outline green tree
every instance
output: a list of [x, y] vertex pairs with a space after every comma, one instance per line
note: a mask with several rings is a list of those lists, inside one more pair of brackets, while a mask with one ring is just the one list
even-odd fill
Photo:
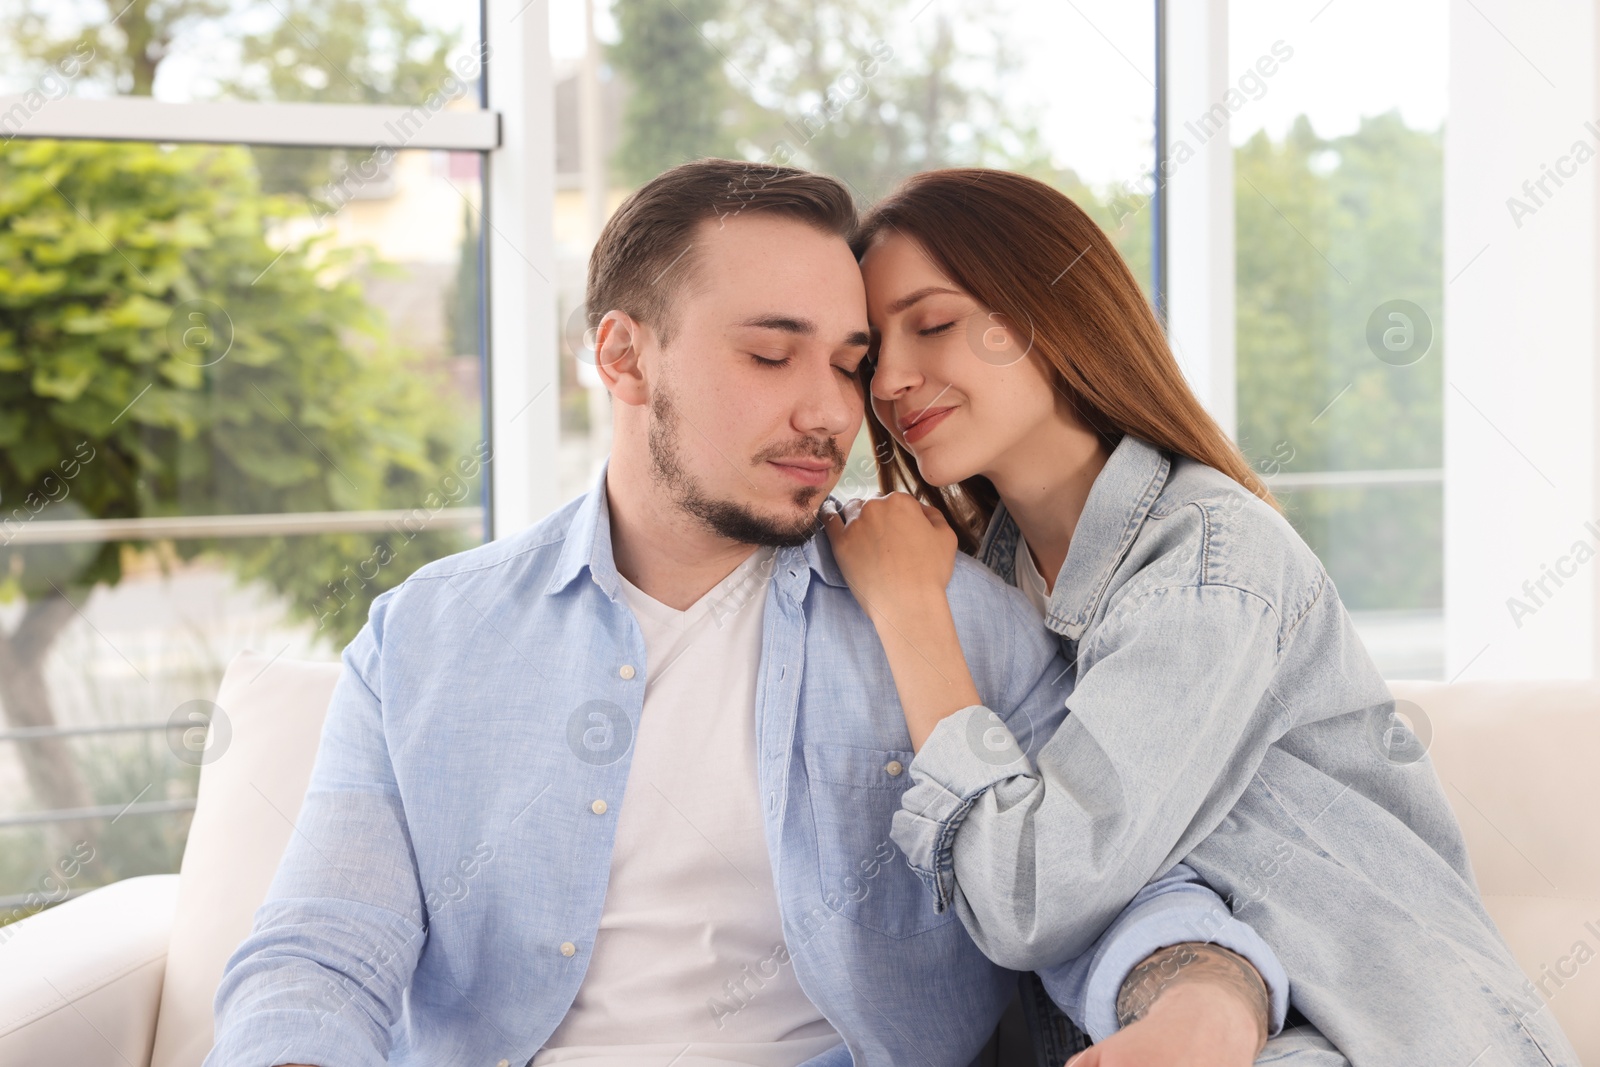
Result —
[[[1280, 141], [1259, 132], [1236, 151], [1238, 411], [1240, 444], [1261, 470], [1296, 472], [1349, 469], [1436, 468], [1442, 464], [1442, 192], [1442, 131], [1413, 131], [1392, 113], [1365, 119], [1351, 135], [1322, 139], [1303, 115]], [[1281, 494], [1294, 524], [1326, 564], [1347, 604], [1360, 609], [1438, 607], [1442, 602], [1442, 495], [1437, 486], [1366, 487], [1292, 490]], [[1435, 333], [1431, 349], [1413, 364], [1398, 366], [1378, 359], [1367, 343], [1367, 322], [1379, 305], [1399, 298], [1421, 307]]]
[[95, 58], [87, 77], [122, 95], [151, 96], [158, 68], [179, 40], [195, 27], [223, 16], [233, 9], [235, 0], [103, 0], [104, 19], [86, 19], [82, 25], [64, 33], [57, 26], [60, 8], [33, 0], [23, 0], [7, 27], [12, 49], [21, 61], [37, 68], [57, 64], [83, 44], [92, 47]]
[[1007, 150], [1016, 130], [1028, 128], [1031, 114], [1005, 115], [993, 79], [980, 80], [956, 73], [963, 70], [1004, 70], [1010, 60], [1002, 40], [990, 30], [994, 15], [989, 3], [966, 4], [956, 17], [931, 7], [912, 47], [895, 28], [908, 24], [923, 4], [909, 0], [879, 5], [855, 0], [757, 0], [744, 4], [710, 31], [739, 75], [732, 84], [740, 91], [737, 127], [746, 154], [765, 159], [775, 151], [795, 150], [794, 163], [841, 177], [864, 199], [876, 199], [906, 175], [932, 167], [963, 165], [1012, 166], [1019, 158]]
[[470, 205], [464, 204], [462, 215], [462, 235], [459, 244], [456, 270], [445, 297], [447, 344], [450, 356], [475, 354], [481, 351], [482, 274], [480, 260], [480, 238], [477, 215]]
[[[117, 584], [134, 542], [26, 546], [14, 542], [18, 524], [70, 519], [404, 507], [421, 509], [407, 526], [384, 533], [178, 542], [170, 547], [179, 559], [209, 553], [228, 561], [242, 579], [262, 579], [337, 644], [359, 629], [371, 599], [427, 560], [464, 546], [462, 537], [428, 528], [427, 515], [469, 496], [483, 458], [460, 412], [438, 402], [439, 383], [426, 380], [362, 295], [359, 279], [388, 269], [364, 253], [286, 237], [309, 189], [339, 165], [338, 153], [283, 149], [203, 148], [12, 141], [0, 151], [0, 600], [24, 602], [20, 622], [0, 637], [0, 703], [13, 726], [51, 726], [56, 718], [42, 669], [52, 645], [93, 587]], [[400, 1], [275, 4], [277, 28], [243, 44], [244, 66], [224, 92], [250, 99], [418, 102], [441, 85], [452, 37], [430, 31]], [[96, 56], [83, 76], [122, 94], [148, 95], [174, 43], [202, 23], [246, 11], [250, 0], [108, 0], [108, 16], [66, 33], [35, 3], [9, 19], [11, 51], [38, 68], [90, 44]], [[23, 764], [34, 796], [48, 807], [77, 808], [95, 800], [65, 743], [34, 740]], [[227, 337], [226, 356], [199, 360]], [[302, 194], [292, 200], [262, 190], [268, 185]]]
[[735, 102], [719, 55], [702, 30], [723, 15], [724, 0], [675, 0], [674, 4], [651, 0], [614, 0], [612, 9], [621, 37], [608, 51], [611, 64], [627, 73], [631, 89], [622, 115], [623, 138], [610, 163], [622, 180], [635, 186], [680, 163], [705, 156], [732, 157], [736, 148], [726, 123], [726, 111]]
[[654, 0], [616, 0], [620, 39], [609, 51], [611, 62], [632, 88], [614, 168], [629, 184], [641, 183], [682, 160], [713, 154], [782, 161], [839, 176], [866, 202], [883, 195], [899, 180], [922, 169], [960, 165], [994, 166], [1030, 174], [1061, 188], [1107, 229], [1139, 279], [1148, 286], [1151, 230], [1144, 197], [1113, 203], [1116, 190], [1094, 190], [1054, 159], [1037, 134], [1037, 111], [1001, 100], [1000, 82], [1015, 63], [990, 3], [967, 4], [955, 15], [930, 8], [913, 43], [900, 32], [923, 7], [921, 0], [874, 4], [858, 0], [753, 0], [728, 9], [718, 0], [673, 5]]
[[[456, 34], [437, 31], [417, 15], [411, 0], [275, 0], [274, 10], [280, 18], [269, 33], [242, 41], [240, 74], [223, 82], [224, 92], [239, 99], [352, 104], [420, 104], [452, 76], [446, 60], [458, 41]], [[316, 150], [265, 146], [254, 148], [266, 191], [312, 194], [367, 154], [340, 149]]]
[[[266, 13], [272, 21], [266, 33], [242, 36], [236, 68], [218, 80], [217, 93], [234, 99], [355, 104], [419, 104], [453, 76], [445, 60], [460, 41], [458, 34], [438, 30], [419, 17], [411, 0], [228, 0], [104, 0], [105, 16], [72, 27], [70, 14], [39, 0], [21, 0], [21, 8], [5, 22], [15, 62], [41, 72], [88, 44], [94, 56], [81, 77], [119, 95], [151, 96], [159, 67], [187, 37], [203, 27], [234, 24], [252, 14]], [[311, 195], [363, 156], [344, 149], [261, 147], [254, 148], [265, 191]]]
[[[420, 508], [414, 532], [177, 541], [176, 554], [185, 560], [204, 552], [227, 559], [243, 579], [259, 578], [284, 595], [295, 615], [315, 622], [338, 644], [359, 629], [371, 599], [429, 559], [463, 547], [459, 536], [427, 529], [426, 515], [467, 496], [481, 457], [459, 419], [390, 339], [383, 316], [365, 301], [357, 278], [374, 268], [366, 255], [316, 237], [277, 250], [264, 237], [302, 210], [290, 199], [263, 196], [247, 149], [18, 140], [0, 150], [0, 545], [0, 600], [27, 602], [19, 624], [0, 636], [0, 701], [12, 726], [49, 726], [56, 720], [42, 670], [51, 645], [91, 589], [120, 582], [130, 542], [37, 546], [13, 543], [19, 530], [55, 519]], [[35, 796], [53, 807], [82, 807], [90, 798], [64, 745], [38, 742], [26, 766]]]

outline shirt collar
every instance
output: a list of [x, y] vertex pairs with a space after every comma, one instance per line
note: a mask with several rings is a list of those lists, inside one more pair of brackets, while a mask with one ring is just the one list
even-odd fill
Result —
[[[1069, 550], [1056, 581], [1046, 621], [1050, 628], [1070, 639], [1079, 639], [1108, 587], [1115, 568], [1125, 556], [1167, 480], [1171, 464], [1167, 455], [1153, 444], [1125, 433], [1092, 485], [1070, 542]], [[1003, 564], [995, 556], [1007, 544], [1014, 551], [1021, 535], [1002, 503], [998, 505], [984, 536], [979, 557], [993, 569]], [[1003, 561], [1004, 572], [1013, 574], [1011, 559]]]
[[581, 499], [568, 527], [561, 552], [545, 590], [546, 595], [558, 593], [570, 585], [587, 566], [596, 584], [613, 600], [618, 594], [618, 578], [612, 550], [606, 491], [608, 460], [603, 463], [591, 487]]
[[[571, 584], [587, 566], [595, 584], [613, 600], [618, 596], [620, 576], [614, 563], [606, 489], [607, 461], [574, 512], [562, 549], [545, 590], [546, 595], [558, 593]], [[828, 586], [846, 587], [825, 534], [819, 533], [801, 546], [779, 549], [774, 559], [774, 577], [795, 601], [803, 600], [811, 573], [815, 572]], [[829, 501], [836, 505], [843, 501], [830, 495]]]
[[[819, 532], [801, 547], [809, 567], [827, 584], [834, 587], [845, 588], [847, 584], [832, 552], [831, 543], [825, 533]], [[844, 499], [830, 494], [825, 508], [831, 505], [836, 508], [842, 506]]]

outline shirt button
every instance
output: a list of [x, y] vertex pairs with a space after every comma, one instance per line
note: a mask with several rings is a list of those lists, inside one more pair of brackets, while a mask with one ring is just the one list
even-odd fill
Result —
[[509, 1060], [505, 1059], [501, 1059], [496, 1065], [496, 1067], [510, 1067]]
[[885, 765], [885, 771], [891, 776], [899, 776], [903, 770], [903, 765], [898, 761], [892, 760]]
[[622, 679], [626, 680], [630, 680], [635, 677], [636, 672], [634, 667], [629, 664], [624, 664], [619, 669], [619, 674]]
[[606, 802], [602, 799], [597, 799], [592, 802], [591, 807], [592, 812], [597, 815], [604, 815], [608, 809]]
[[574, 955], [576, 951], [576, 947], [571, 941], [563, 942], [560, 946], [560, 950], [563, 956], [570, 957]]

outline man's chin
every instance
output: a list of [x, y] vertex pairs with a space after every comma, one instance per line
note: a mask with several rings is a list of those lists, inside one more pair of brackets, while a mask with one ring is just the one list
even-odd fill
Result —
[[792, 547], [801, 545], [812, 538], [821, 528], [820, 508], [827, 495], [819, 485], [794, 494], [788, 507], [782, 505], [761, 507], [742, 501], [697, 501], [689, 510], [711, 530], [721, 536], [739, 543], [778, 547]]

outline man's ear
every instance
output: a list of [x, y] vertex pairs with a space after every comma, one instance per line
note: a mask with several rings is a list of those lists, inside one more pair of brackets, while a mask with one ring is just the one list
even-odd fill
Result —
[[612, 310], [605, 314], [596, 330], [594, 349], [597, 373], [614, 399], [625, 404], [639, 406], [649, 403], [649, 393], [641, 365], [642, 349], [654, 339], [653, 331], [624, 312]]

